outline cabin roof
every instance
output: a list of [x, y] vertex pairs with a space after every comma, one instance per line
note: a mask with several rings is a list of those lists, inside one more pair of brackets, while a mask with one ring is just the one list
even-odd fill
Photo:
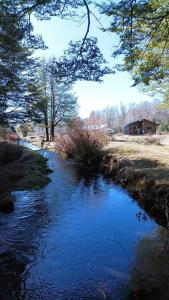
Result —
[[159, 125], [159, 124], [153, 121], [151, 121], [147, 119], [143, 118], [145, 119], [139, 120], [137, 120], [133, 122], [129, 123], [123, 126], [126, 127], [133, 124], [137, 123], [141, 123], [140, 124], [144, 122], [142, 121], [146, 121], [157, 126]]

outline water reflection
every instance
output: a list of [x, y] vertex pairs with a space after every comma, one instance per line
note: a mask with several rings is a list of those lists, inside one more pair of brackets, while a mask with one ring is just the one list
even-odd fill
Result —
[[8, 216], [0, 215], [1, 226], [0, 237], [1, 241], [0, 250], [0, 299], [48, 299], [107, 299], [118, 300], [123, 299], [129, 279], [129, 269], [131, 265], [137, 243], [145, 237], [151, 235], [156, 227], [155, 223], [148, 218], [146, 222], [142, 219], [138, 220], [137, 214], [144, 213], [124, 190], [116, 186], [109, 180], [104, 180], [100, 174], [90, 174], [83, 170], [79, 170], [72, 161], [65, 162], [53, 152], [44, 151], [43, 155], [49, 157], [49, 166], [54, 172], [50, 174], [52, 182], [39, 191], [28, 191], [15, 193], [16, 201], [16, 208], [14, 213]]
[[16, 204], [16, 209], [14, 213], [8, 216], [0, 214], [1, 223], [0, 228], [0, 241], [1, 239], [0, 248], [0, 299], [22, 299], [22, 292], [24, 281], [23, 274], [25, 274], [27, 266], [32, 263], [37, 252], [39, 239], [40, 239], [41, 231], [49, 222], [48, 213], [48, 209], [46, 203], [42, 194], [33, 190], [32, 192], [20, 192], [14, 193], [18, 200]]
[[128, 299], [145, 300], [151, 300], [149, 299], [158, 300], [169, 300], [169, 255], [168, 232], [163, 228], [159, 228], [156, 233], [155, 237], [146, 237], [141, 240], [138, 244], [135, 256], [135, 260], [133, 266], [131, 274], [130, 284], [129, 288], [130, 288]]

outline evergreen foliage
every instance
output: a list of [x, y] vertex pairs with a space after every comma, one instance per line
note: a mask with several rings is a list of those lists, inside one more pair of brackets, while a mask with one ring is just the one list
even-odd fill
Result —
[[[32, 15], [41, 20], [47, 19], [53, 16], [57, 16], [63, 18], [69, 17], [74, 19], [78, 16], [84, 17], [89, 11], [88, 6], [91, 2], [85, 0], [65, 1], [61, 0], [57, 1], [51, 0], [38, 0], [34, 1], [30, 0], [27, 1], [23, 0], [6, 1], [0, 0], [0, 63], [1, 61], [0, 70], [0, 124], [5, 125], [16, 123], [27, 122], [30, 116], [30, 112], [36, 107], [33, 118], [39, 123], [45, 109], [45, 123], [48, 122], [46, 113], [48, 100], [44, 90], [44, 85], [39, 85], [35, 76], [39, 62], [33, 58], [32, 54], [35, 49], [46, 49], [41, 37], [33, 34], [33, 27], [31, 21]], [[99, 81], [103, 75], [110, 73], [110, 70], [105, 66], [105, 62], [101, 53], [97, 45], [97, 40], [94, 38], [87, 39], [88, 30], [82, 41], [75, 42], [71, 42], [69, 48], [61, 58], [52, 64], [52, 73], [57, 79], [57, 83], [63, 80], [70, 84], [78, 80], [90, 80]], [[38, 106], [43, 97], [43, 108]]]
[[111, 24], [109, 30], [110, 31], [117, 34], [119, 39], [119, 44], [114, 50], [113, 54], [115, 57], [121, 54], [124, 58], [124, 65], [116, 66], [122, 70], [131, 71], [136, 85], [141, 82], [149, 84], [150, 80], [156, 80], [166, 78], [169, 74], [168, 55], [169, 41], [168, 37], [169, 33], [169, 0], [122, 0], [120, 1], [112, 1], [108, 4], [104, 3], [101, 8], [102, 12], [109, 16], [111, 19]]

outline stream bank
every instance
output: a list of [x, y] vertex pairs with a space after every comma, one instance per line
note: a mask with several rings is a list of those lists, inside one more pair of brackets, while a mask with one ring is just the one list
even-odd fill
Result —
[[[39, 189], [46, 185], [50, 180], [47, 174], [51, 172], [47, 165], [47, 159], [40, 154], [39, 152], [17, 145], [17, 147], [20, 147], [21, 153], [19, 159], [16, 159], [9, 162], [1, 163], [0, 166], [0, 180], [1, 184], [0, 191], [0, 211], [5, 212], [9, 212], [13, 211], [14, 207], [14, 202], [15, 202], [14, 198], [12, 194], [13, 191], [33, 189]], [[8, 144], [11, 150], [15, 151], [16, 145], [11, 143], [12, 144]]]
[[105, 177], [109, 177], [115, 182], [119, 184], [123, 187], [137, 200], [139, 204], [151, 217], [155, 218], [158, 223], [165, 226], [168, 225], [169, 219], [168, 213], [169, 209], [169, 170], [163, 166], [159, 166], [155, 161], [149, 161], [145, 159], [139, 160], [132, 160], [125, 157], [119, 156], [114, 154], [110, 152], [104, 155], [101, 167], [101, 171]]

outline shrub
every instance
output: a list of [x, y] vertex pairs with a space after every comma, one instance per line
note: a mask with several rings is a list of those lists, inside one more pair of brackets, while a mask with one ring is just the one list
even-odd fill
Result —
[[81, 127], [77, 125], [72, 128], [68, 128], [67, 134], [57, 139], [56, 146], [56, 150], [58, 150], [63, 153], [65, 153], [68, 158], [74, 158], [79, 162], [88, 166], [90, 165], [96, 166], [96, 164], [100, 162], [103, 156], [103, 148], [106, 144], [108, 141], [108, 136], [104, 133], [100, 131], [96, 130], [90, 131], [86, 129], [81, 128]]
[[154, 136], [147, 136], [143, 139], [143, 143], [146, 145], [153, 145], [151, 144], [157, 145], [161, 145], [160, 140], [158, 137]]
[[10, 127], [0, 126], [0, 140], [3, 141], [8, 141], [15, 142], [20, 139], [19, 136], [13, 127]]
[[19, 159], [21, 156], [23, 152], [23, 147], [19, 145], [6, 142], [0, 142], [0, 164], [6, 164]]

